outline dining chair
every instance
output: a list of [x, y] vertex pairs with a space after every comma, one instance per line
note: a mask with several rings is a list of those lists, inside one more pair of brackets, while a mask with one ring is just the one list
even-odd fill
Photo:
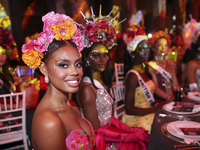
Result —
[[120, 120], [122, 119], [122, 116], [124, 112], [124, 106], [125, 108], [124, 99], [125, 88], [123, 84], [119, 84], [117, 85], [116, 85], [112, 87], [114, 98], [114, 108], [113, 106], [114, 110], [114, 117]]
[[113, 87], [114, 85], [123, 84], [124, 82], [124, 64], [122, 63], [114, 63], [114, 73], [112, 79], [112, 83]]
[[[25, 96], [26, 98], [26, 93], [24, 90], [23, 92], [6, 94], [0, 95], [0, 125], [1, 123], [0, 130], [0, 144], [1, 146], [6, 144], [9, 148], [6, 147], [6, 149], [18, 149], [23, 147], [26, 150], [28, 150], [28, 144], [30, 147], [30, 142], [26, 133], [26, 101]], [[17, 141], [17, 145], [12, 143], [16, 143]]]

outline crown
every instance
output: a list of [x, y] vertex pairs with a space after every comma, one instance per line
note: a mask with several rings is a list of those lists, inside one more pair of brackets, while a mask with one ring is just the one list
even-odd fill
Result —
[[114, 9], [114, 7], [111, 11], [107, 16], [102, 16], [101, 13], [101, 6], [100, 4], [99, 17], [95, 18], [92, 7], [91, 8], [92, 17], [90, 20], [86, 18], [82, 12], [81, 10], [80, 13], [82, 14], [83, 18], [86, 22], [86, 23], [84, 26], [77, 23], [76, 23], [81, 29], [82, 27], [82, 31], [84, 43], [84, 47], [90, 47], [93, 43], [94, 42], [101, 42], [106, 45], [107, 45], [108, 49], [111, 49], [115, 44], [116, 46], [116, 40], [117, 40], [115, 27], [122, 23], [122, 22], [126, 20], [126, 18], [119, 22], [118, 24], [114, 25], [113, 22], [115, 19], [120, 13], [118, 13], [115, 17], [111, 19], [110, 15]]

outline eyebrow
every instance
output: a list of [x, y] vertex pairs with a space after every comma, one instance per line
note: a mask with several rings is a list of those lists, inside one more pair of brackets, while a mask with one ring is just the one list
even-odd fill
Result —
[[[57, 59], [56, 62], [63, 61], [70, 62], [70, 60], [68, 59]], [[76, 61], [81, 61], [81, 58], [77, 58]]]

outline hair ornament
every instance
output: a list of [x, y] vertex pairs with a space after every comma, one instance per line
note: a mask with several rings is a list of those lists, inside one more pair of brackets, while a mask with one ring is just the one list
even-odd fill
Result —
[[196, 43], [198, 38], [200, 34], [200, 23], [197, 23], [195, 19], [194, 20], [190, 14], [190, 16], [191, 20], [182, 28], [183, 32], [182, 36], [185, 44], [185, 49], [189, 48], [190, 50], [191, 48], [191, 44], [192, 44]]
[[101, 6], [100, 4], [99, 17], [97, 18], [96, 19], [91, 6], [92, 19], [90, 20], [87, 19], [81, 11], [79, 12], [82, 14], [83, 18], [86, 22], [85, 26], [77, 24], [82, 28], [84, 44], [85, 47], [90, 47], [93, 43], [94, 42], [101, 42], [106, 45], [107, 45], [108, 49], [111, 49], [115, 44], [116, 46], [116, 41], [117, 39], [115, 27], [121, 23], [126, 20], [126, 18], [116, 25], [112, 24], [115, 19], [119, 14], [119, 13], [113, 18], [111, 20], [110, 16], [114, 8], [111, 11], [107, 16], [102, 16], [101, 13]]
[[171, 45], [171, 41], [170, 36], [166, 33], [164, 31], [160, 30], [160, 31], [153, 33], [151, 38], [148, 39], [148, 42], [149, 46], [153, 47], [158, 39], [163, 38], [165, 38], [167, 41], [168, 45]]
[[52, 12], [47, 13], [46, 15], [42, 17], [42, 21], [44, 22], [43, 31], [38, 36], [36, 40], [32, 39], [30, 40], [28, 44], [24, 44], [22, 47], [22, 53], [23, 51], [22, 57], [23, 61], [31, 68], [34, 69], [38, 68], [44, 55], [43, 53], [48, 50], [48, 47], [55, 37], [56, 40], [69, 40], [71, 39], [73, 43], [75, 43], [80, 53], [84, 46], [84, 44], [80, 30], [81, 29], [78, 29], [72, 18], [63, 14], [56, 13], [52, 11]]

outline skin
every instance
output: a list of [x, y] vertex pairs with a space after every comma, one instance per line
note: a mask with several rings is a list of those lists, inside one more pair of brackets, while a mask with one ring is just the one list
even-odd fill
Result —
[[[96, 108], [96, 94], [97, 90], [90, 84], [86, 83], [81, 83], [81, 85], [80, 89], [78, 93], [78, 100], [79, 104], [83, 111], [85, 118], [89, 120], [92, 125], [94, 129], [94, 130], [99, 128], [100, 126], [100, 122], [98, 118], [98, 114]], [[108, 61], [108, 52], [107, 48], [103, 45], [99, 45], [95, 47], [94, 47], [92, 51], [89, 54], [87, 60], [89, 61], [91, 69], [93, 74], [93, 78], [97, 80], [102, 83], [100, 76], [100, 74], [103, 70], [104, 71]]]
[[[193, 60], [191, 60], [187, 63], [186, 70], [188, 84], [194, 83], [198, 83], [196, 81], [195, 74], [197, 69], [200, 69], [200, 64], [198, 60], [198, 58], [197, 58]], [[199, 54], [200, 56], [200, 51]]]
[[[156, 112], [156, 109], [154, 108], [144, 108], [136, 107], [135, 104], [135, 94], [136, 88], [140, 86], [139, 84], [137, 75], [134, 73], [129, 73], [125, 82], [125, 89], [126, 87], [125, 94], [125, 110], [128, 115], [132, 115], [143, 116], [152, 113]], [[143, 63], [148, 60], [149, 54], [149, 50], [146, 45], [147, 45], [146, 41], [143, 41], [139, 43], [135, 51], [133, 52], [132, 53], [132, 57], [134, 54], [135, 61], [135, 65], [138, 65]], [[168, 94], [161, 90], [156, 86], [155, 90], [155, 94], [160, 96], [163, 97], [168, 96]], [[145, 82], [149, 81], [150, 80], [148, 76], [144, 73], [140, 73], [140, 75], [144, 81]]]
[[42, 62], [39, 68], [42, 73], [46, 76], [48, 76], [50, 80], [48, 88], [44, 96], [41, 101], [37, 107], [33, 117], [32, 128], [32, 143], [35, 150], [40, 149], [38, 150], [44, 149], [53, 150], [57, 149], [62, 150], [66, 150], [66, 145], [65, 140], [68, 135], [74, 130], [79, 129], [84, 130], [91, 138], [92, 134], [91, 129], [89, 125], [86, 121], [82, 119], [80, 112], [76, 105], [73, 101], [68, 99], [68, 93], [72, 93], [77, 92], [79, 84], [81, 80], [83, 74], [81, 64], [81, 59], [77, 49], [70, 45], [59, 48], [59, 49], [51, 54], [50, 59], [46, 63]]

